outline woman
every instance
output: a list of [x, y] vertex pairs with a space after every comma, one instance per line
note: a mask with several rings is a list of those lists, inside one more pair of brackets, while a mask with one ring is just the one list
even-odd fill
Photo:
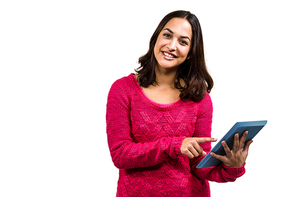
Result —
[[117, 192], [117, 196], [171, 196], [204, 196], [210, 196], [210, 192], [208, 180], [219, 182], [234, 181], [245, 173], [245, 162], [251, 141], [247, 142], [242, 150], [247, 133], [243, 134], [241, 142], [235, 135], [235, 143], [231, 151], [224, 141], [222, 144], [227, 154], [226, 156], [212, 155], [224, 163], [220, 166], [196, 169], [197, 165], [211, 149], [210, 143], [218, 139], [211, 138], [212, 108], [212, 102], [209, 94], [213, 86], [213, 81], [207, 70], [205, 63], [201, 27], [196, 16], [186, 11], [175, 11], [164, 17], [151, 37], [149, 50], [145, 55], [139, 58], [140, 67], [136, 70], [137, 74], [131, 74], [116, 81], [111, 87], [108, 98], [106, 119], [108, 142], [112, 159], [115, 166], [119, 168], [119, 176]]

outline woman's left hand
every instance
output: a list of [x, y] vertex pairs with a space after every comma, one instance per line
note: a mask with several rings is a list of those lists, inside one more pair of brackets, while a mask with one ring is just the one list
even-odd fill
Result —
[[[226, 153], [226, 155], [224, 156], [218, 155], [212, 152], [210, 155], [220, 160], [224, 163], [225, 166], [230, 167], [241, 167], [245, 162], [248, 155], [248, 152], [250, 144], [254, 141], [251, 140], [247, 141], [248, 142], [244, 143], [246, 139], [248, 132], [249, 131], [245, 131], [243, 134], [243, 136], [242, 136], [240, 141], [239, 139], [239, 135], [238, 133], [234, 135], [234, 141], [233, 148], [231, 151], [225, 141], [222, 141], [222, 145]], [[244, 146], [244, 150], [243, 148]]]

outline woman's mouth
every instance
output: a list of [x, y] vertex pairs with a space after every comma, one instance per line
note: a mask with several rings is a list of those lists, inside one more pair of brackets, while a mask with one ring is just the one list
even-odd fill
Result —
[[177, 56], [173, 54], [168, 52], [162, 51], [162, 53], [165, 59], [169, 60], [173, 60], [177, 58]]

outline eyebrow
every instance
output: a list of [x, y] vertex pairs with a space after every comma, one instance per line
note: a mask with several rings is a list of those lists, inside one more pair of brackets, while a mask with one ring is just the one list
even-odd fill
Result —
[[[168, 28], [163, 29], [166, 30], [170, 32], [172, 34], [174, 34], [174, 32]], [[189, 40], [190, 42], [190, 38], [187, 36], [181, 36], [181, 38], [185, 38]]]

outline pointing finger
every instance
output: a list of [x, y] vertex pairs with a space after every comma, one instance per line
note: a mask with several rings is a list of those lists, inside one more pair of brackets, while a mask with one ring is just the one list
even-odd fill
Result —
[[196, 138], [197, 143], [213, 142], [217, 141], [217, 139], [215, 138], [210, 138], [207, 137], [203, 138]]

